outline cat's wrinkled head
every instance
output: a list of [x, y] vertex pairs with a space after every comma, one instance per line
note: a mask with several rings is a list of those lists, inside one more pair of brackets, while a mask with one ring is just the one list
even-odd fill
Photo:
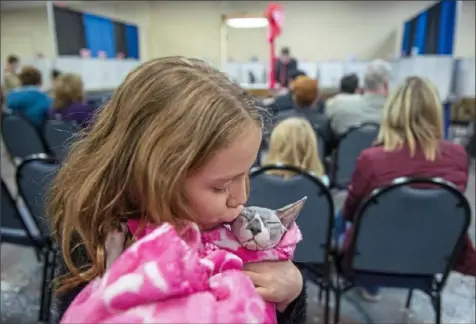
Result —
[[305, 197], [300, 200], [277, 210], [273, 210], [260, 207], [245, 207], [236, 220], [231, 225], [231, 229], [241, 244], [246, 248], [250, 250], [266, 250], [275, 247], [281, 240], [283, 236], [295, 221], [307, 198]]

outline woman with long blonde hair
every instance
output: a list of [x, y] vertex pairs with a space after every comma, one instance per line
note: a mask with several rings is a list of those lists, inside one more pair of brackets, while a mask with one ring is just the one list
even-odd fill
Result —
[[[48, 213], [52, 217], [55, 236], [60, 246], [66, 268], [59, 282], [60, 312], [64, 310], [81, 290], [87, 287], [73, 302], [72, 306], [94, 307], [94, 302], [104, 302], [89, 293], [111, 283], [108, 271], [115, 269], [123, 274], [118, 280], [136, 292], [137, 274], [127, 277], [131, 269], [107, 268], [111, 243], [122, 252], [127, 235], [137, 239], [131, 249], [146, 242], [180, 249], [187, 256], [178, 253], [165, 256], [141, 256], [146, 259], [138, 267], [154, 273], [154, 284], [160, 294], [132, 295], [127, 299], [128, 307], [122, 311], [146, 316], [148, 307], [170, 299], [161, 293], [182, 290], [191, 292], [211, 288], [188, 282], [163, 283], [158, 268], [166, 270], [178, 261], [196, 265], [201, 237], [196, 231], [206, 231], [230, 222], [238, 217], [247, 199], [247, 183], [248, 171], [255, 159], [261, 143], [261, 114], [249, 93], [232, 82], [223, 74], [200, 60], [181, 57], [166, 57], [143, 63], [128, 75], [99, 114], [85, 138], [75, 144], [70, 155], [58, 174], [52, 190]], [[259, 289], [250, 289], [262, 304], [263, 300], [277, 304], [279, 321], [298, 323], [304, 322], [305, 306], [305, 289], [302, 275], [290, 261], [246, 263], [243, 271], [235, 271], [229, 282], [244, 288], [253, 284]], [[215, 323], [220, 323], [231, 314], [207, 308], [205, 313], [216, 312]], [[76, 314], [73, 307], [70, 319], [92, 322], [91, 314]], [[162, 322], [168, 317], [160, 312], [149, 315], [148, 322]], [[197, 280], [213, 274], [203, 268], [202, 276], [196, 275]], [[241, 297], [230, 291], [232, 299], [239, 301]], [[108, 295], [110, 299], [119, 286], [114, 286]], [[172, 302], [164, 312], [175, 310]], [[212, 272], [225, 276], [221, 268]], [[153, 231], [150, 235], [144, 234], [146, 228]], [[112, 233], [116, 239], [108, 241]], [[172, 235], [176, 244], [169, 242]], [[197, 306], [189, 305], [190, 310]]]
[[[329, 186], [329, 179], [325, 173], [323, 166], [318, 153], [318, 143], [316, 135], [312, 126], [306, 119], [297, 117], [291, 117], [280, 122], [273, 130], [270, 139], [268, 154], [263, 165], [279, 164], [283, 164], [296, 167], [308, 172], [316, 176], [327, 186]], [[280, 175], [286, 177], [293, 176], [291, 171], [276, 170], [269, 173]]]
[[[358, 207], [374, 189], [383, 187], [390, 184], [394, 179], [401, 177], [424, 177], [428, 178], [439, 177], [456, 185], [461, 192], [465, 192], [468, 178], [468, 159], [465, 151], [460, 145], [444, 140], [443, 121], [443, 109], [436, 87], [429, 81], [419, 77], [410, 77], [403, 82], [389, 97], [384, 109], [376, 146], [363, 151], [358, 158], [342, 213], [343, 219], [351, 223]], [[476, 253], [468, 236], [466, 244], [460, 255], [456, 264], [455, 270], [468, 275], [476, 276]], [[368, 300], [375, 301], [379, 300], [378, 287], [366, 287], [362, 292], [362, 296]], [[347, 230], [344, 240], [343, 249], [348, 248], [351, 236]]]

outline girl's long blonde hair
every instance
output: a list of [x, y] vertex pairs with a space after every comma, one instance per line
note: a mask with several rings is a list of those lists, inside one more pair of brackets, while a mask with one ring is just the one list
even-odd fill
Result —
[[[311, 124], [305, 118], [293, 117], [281, 121], [273, 130], [271, 134], [268, 154], [263, 164], [268, 165], [280, 163], [297, 167], [314, 174], [317, 176], [324, 176], [324, 169], [318, 154], [318, 144], [315, 132]], [[293, 175], [292, 172], [280, 170], [270, 171], [270, 173], [288, 177]]]
[[439, 148], [439, 141], [444, 138], [443, 123], [443, 109], [437, 90], [433, 84], [429, 81], [419, 77], [410, 77], [393, 92], [388, 99], [384, 109], [379, 133], [377, 139], [377, 143], [383, 144], [384, 150], [391, 151], [401, 148], [404, 144], [408, 145], [411, 155], [414, 156], [418, 146], [423, 152], [426, 159], [432, 161], [436, 158]]
[[[106, 235], [123, 221], [132, 218], [157, 224], [168, 222], [178, 225], [194, 218], [189, 211], [183, 183], [187, 177], [201, 167], [218, 150], [224, 147], [249, 125], [261, 126], [260, 112], [247, 92], [232, 82], [223, 74], [200, 60], [177, 57], [169, 57], [152, 60], [141, 65], [129, 74], [99, 114], [96, 121], [85, 138], [75, 144], [70, 155], [59, 172], [52, 188], [48, 212], [52, 219], [55, 235], [60, 244], [63, 257], [70, 273], [60, 280], [59, 292], [71, 289], [104, 273], [104, 242]], [[83, 246], [87, 252], [90, 264], [80, 265], [72, 259], [71, 254], [77, 245]]]

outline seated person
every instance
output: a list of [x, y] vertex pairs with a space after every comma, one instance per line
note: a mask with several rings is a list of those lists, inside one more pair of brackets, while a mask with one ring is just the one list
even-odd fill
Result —
[[25, 66], [22, 70], [19, 76], [21, 87], [13, 90], [9, 93], [6, 99], [7, 108], [15, 112], [19, 113], [37, 127], [40, 127], [44, 123], [51, 105], [51, 98], [41, 90], [42, 80], [41, 72], [33, 66]]
[[20, 60], [18, 56], [14, 55], [9, 55], [3, 72], [3, 77], [2, 84], [5, 98], [9, 92], [15, 89], [20, 87], [21, 83], [17, 73], [20, 65]]
[[[292, 88], [287, 94], [280, 95], [268, 102], [264, 102], [267, 109], [274, 114], [280, 113], [279, 112], [293, 109], [294, 103], [293, 99]], [[304, 72], [297, 70], [290, 72], [290, 76], [289, 83], [291, 84], [297, 77], [306, 75]]]
[[357, 93], [358, 87], [359, 82], [357, 74], [351, 74], [343, 77], [340, 82], [340, 89], [339, 93], [334, 96], [327, 101], [326, 108], [327, 108], [326, 112], [330, 111], [341, 104], [347, 104], [346, 98], [351, 97], [355, 97]]
[[383, 109], [388, 94], [389, 80], [391, 69], [390, 64], [384, 61], [377, 60], [370, 63], [366, 70], [364, 80], [364, 94], [359, 96], [353, 95], [339, 96], [337, 102], [330, 100], [327, 104], [326, 114], [331, 120], [331, 127], [334, 134], [339, 137], [346, 133], [352, 127], [361, 125], [363, 123], [369, 122], [380, 123]]
[[58, 76], [53, 88], [53, 106], [49, 113], [51, 119], [59, 119], [75, 123], [76, 124], [83, 128], [87, 127], [94, 113], [95, 109], [94, 107], [84, 103], [84, 89], [81, 77], [75, 74], [65, 73]]
[[[377, 140], [378, 145], [362, 151], [357, 161], [342, 212], [337, 218], [336, 223], [342, 223], [340, 217], [351, 223], [359, 206], [374, 189], [383, 187], [390, 184], [394, 179], [401, 177], [439, 177], [456, 185], [461, 192], [465, 192], [468, 179], [468, 158], [462, 146], [444, 140], [442, 108], [436, 88], [429, 82], [417, 77], [410, 77], [395, 91], [384, 108], [382, 123]], [[476, 276], [476, 252], [468, 235], [464, 247], [457, 261], [455, 270], [468, 275]], [[363, 297], [376, 302], [379, 298], [379, 287], [366, 287], [362, 292]], [[344, 251], [349, 247], [353, 227], [349, 227], [344, 238], [343, 247]]]
[[307, 76], [300, 76], [295, 79], [291, 85], [293, 95], [294, 109], [279, 113], [276, 117], [276, 122], [291, 117], [303, 117], [307, 119], [315, 130], [317, 132], [321, 135], [326, 144], [330, 142], [332, 133], [330, 129], [329, 120], [324, 114], [320, 113], [317, 104], [319, 91], [318, 90], [318, 81], [314, 80]]
[[61, 74], [61, 71], [57, 70], [58, 69], [53, 69], [51, 72], [51, 80], [53, 84]]
[[60, 70], [54, 69], [51, 71], [51, 75], [50, 75], [52, 87], [54, 87], [54, 85], [56, 81], [61, 74]]
[[[283, 120], [274, 128], [271, 135], [268, 154], [263, 165], [277, 164], [279, 163], [294, 166], [306, 171], [316, 176], [328, 187], [330, 183], [328, 176], [324, 174], [324, 169], [318, 154], [318, 142], [314, 130], [309, 122], [303, 118], [294, 117]], [[275, 170], [269, 173], [289, 177], [293, 175], [291, 171]]]

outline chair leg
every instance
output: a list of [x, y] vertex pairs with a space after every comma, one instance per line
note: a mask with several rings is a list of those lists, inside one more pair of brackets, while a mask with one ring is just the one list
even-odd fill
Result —
[[46, 312], [45, 317], [48, 323], [50, 318], [52, 302], [53, 286], [54, 274], [55, 276], [56, 262], [57, 256], [55, 250], [51, 250], [50, 253], [51, 257], [51, 261], [49, 265], [48, 282], [46, 298], [45, 303], [45, 310]]
[[435, 313], [435, 323], [437, 324], [441, 324], [441, 294], [438, 292], [439, 293], [435, 293], [431, 298], [433, 306]]
[[328, 324], [329, 322], [329, 314], [330, 308], [329, 304], [330, 300], [330, 287], [328, 283], [325, 288], [325, 297], [324, 320], [324, 324]]
[[410, 310], [409, 309], [411, 305], [411, 301], [413, 292], [413, 289], [410, 289], [408, 293], [405, 307], [406, 310]]
[[55, 267], [56, 261], [56, 255], [55, 251], [49, 250], [45, 253], [45, 262], [43, 272], [43, 281], [41, 290], [40, 311], [40, 322], [49, 323], [51, 307], [52, 291], [52, 284], [54, 276]]
[[34, 249], [38, 262], [41, 262], [42, 261], [42, 257], [41, 252], [39, 249], [35, 248]]
[[338, 287], [337, 289], [336, 287], [335, 294], [334, 319], [334, 324], [338, 324], [340, 320], [340, 303], [341, 293]]
[[46, 293], [48, 285], [48, 279], [47, 281], [48, 276], [49, 258], [49, 251], [45, 251], [47, 252], [43, 252], [43, 267], [42, 282], [40, 294], [40, 303], [39, 318], [39, 322], [44, 322], [45, 320], [45, 301]]
[[322, 285], [319, 285], [318, 300], [319, 303], [323, 302], [322, 301], [322, 293], [324, 284], [320, 284]]

